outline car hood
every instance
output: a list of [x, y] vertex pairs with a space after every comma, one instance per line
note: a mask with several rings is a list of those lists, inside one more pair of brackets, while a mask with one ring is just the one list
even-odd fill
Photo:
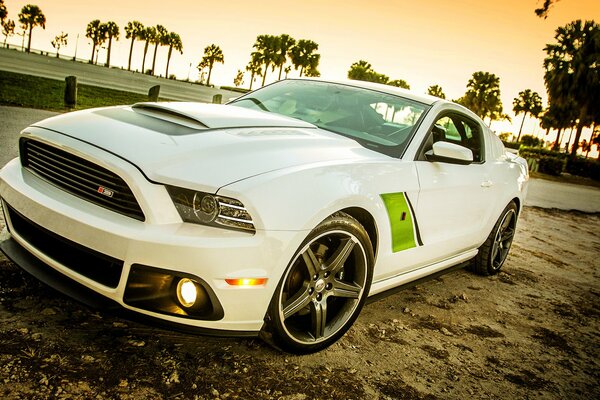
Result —
[[249, 177], [280, 169], [315, 163], [359, 160], [381, 156], [386, 157], [362, 147], [355, 141], [318, 128], [306, 122], [274, 114], [246, 109], [234, 106], [193, 103], [144, 103], [131, 106], [113, 107], [73, 112], [41, 121], [33, 126], [57, 132], [106, 150], [128, 161], [138, 167], [151, 181], [213, 192], [226, 185]]

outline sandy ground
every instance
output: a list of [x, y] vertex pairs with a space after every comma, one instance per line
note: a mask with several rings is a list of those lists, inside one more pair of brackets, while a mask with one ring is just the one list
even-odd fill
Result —
[[0, 260], [0, 398], [14, 398], [235, 399], [435, 399], [478, 398], [487, 399], [546, 398], [551, 399], [600, 398], [600, 287], [598, 255], [600, 251], [600, 215], [526, 207], [520, 219], [517, 237], [502, 273], [492, 278], [480, 278], [462, 269], [366, 306], [353, 328], [335, 345], [321, 353], [298, 357], [279, 353], [257, 339], [226, 339], [191, 336], [152, 328], [89, 310], [43, 286], [5, 259]]

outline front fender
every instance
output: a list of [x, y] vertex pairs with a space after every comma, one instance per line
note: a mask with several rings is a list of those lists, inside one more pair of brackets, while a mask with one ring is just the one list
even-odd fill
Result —
[[416, 202], [418, 191], [418, 180], [414, 164], [393, 159], [389, 161], [322, 163], [285, 169], [253, 177], [231, 184], [219, 189], [218, 194], [239, 199], [243, 202], [250, 213], [258, 230], [288, 230], [309, 232], [328, 216], [340, 210], [352, 207], [362, 208], [373, 216], [379, 235], [380, 248], [391, 248], [390, 226], [389, 218], [380, 194], [388, 193], [405, 192]]

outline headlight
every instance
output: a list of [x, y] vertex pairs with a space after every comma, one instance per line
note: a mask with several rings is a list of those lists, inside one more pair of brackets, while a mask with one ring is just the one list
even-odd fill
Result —
[[184, 222], [213, 226], [217, 226], [237, 230], [242, 230], [248, 232], [255, 232], [255, 228], [251, 217], [241, 202], [235, 199], [229, 198], [177, 187], [170, 186], [166, 186], [168, 192]]

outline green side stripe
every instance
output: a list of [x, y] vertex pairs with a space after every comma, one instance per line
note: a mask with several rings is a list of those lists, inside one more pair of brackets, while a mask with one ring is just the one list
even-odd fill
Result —
[[[407, 201], [405, 193], [389, 193], [380, 195], [386, 207], [390, 222], [391, 227], [392, 245], [392, 251], [397, 252], [415, 247], [417, 246], [415, 238], [415, 233], [413, 217]], [[404, 213], [404, 221], [402, 218]]]

